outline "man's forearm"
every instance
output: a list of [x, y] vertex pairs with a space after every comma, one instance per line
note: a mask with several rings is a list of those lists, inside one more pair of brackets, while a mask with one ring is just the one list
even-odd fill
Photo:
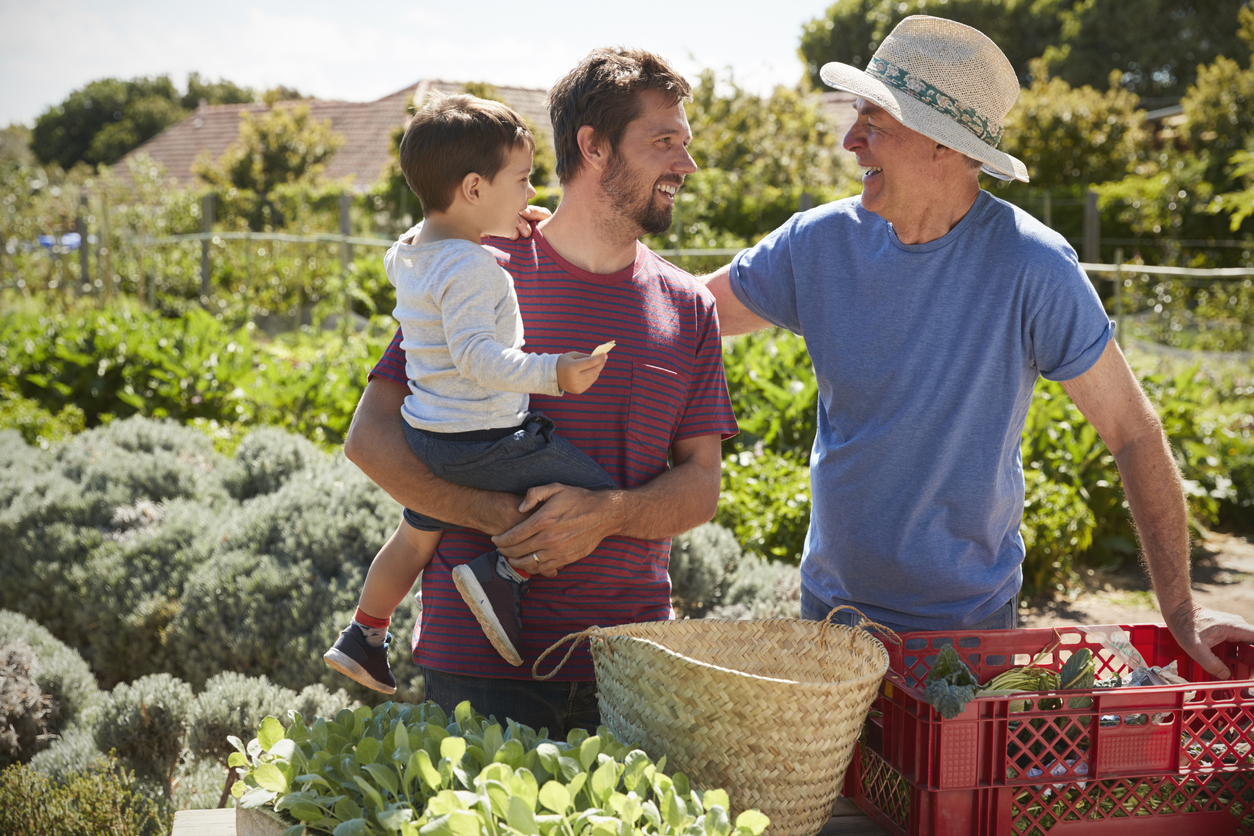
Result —
[[688, 531], [712, 519], [716, 512], [719, 493], [719, 472], [689, 461], [665, 472], [649, 482], [631, 490], [607, 492], [606, 509], [611, 534], [646, 540], [660, 540]]
[[1128, 445], [1115, 456], [1141, 545], [1143, 558], [1164, 618], [1170, 625], [1174, 618], [1182, 618], [1193, 606], [1189, 567], [1189, 543], [1187, 510], [1180, 475], [1160, 429], [1156, 434], [1148, 433]]
[[345, 456], [402, 505], [424, 515], [447, 522], [493, 534], [501, 533], [525, 518], [517, 510], [518, 498], [511, 494], [485, 491], [453, 484], [434, 476], [410, 449], [401, 424], [400, 408], [408, 392], [406, 388], [391, 381], [375, 378], [368, 384], [355, 412], [345, 444]]
[[718, 435], [676, 441], [672, 449], [673, 467], [645, 484], [628, 490], [594, 491], [562, 486], [542, 486], [529, 492], [527, 502], [543, 501], [543, 505], [527, 520], [493, 540], [503, 554], [513, 559], [538, 554], [539, 565], [520, 563], [516, 565], [550, 575], [593, 552], [605, 537], [622, 536], [650, 540], [663, 539], [690, 529], [714, 517], [720, 487], [721, 453]]

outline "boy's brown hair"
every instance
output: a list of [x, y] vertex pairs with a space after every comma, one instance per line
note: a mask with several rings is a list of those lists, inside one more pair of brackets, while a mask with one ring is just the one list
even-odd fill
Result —
[[578, 142], [578, 130], [585, 125], [592, 127], [598, 136], [607, 140], [615, 151], [627, 125], [640, 114], [639, 93], [645, 90], [657, 90], [670, 95], [673, 104], [691, 98], [691, 85], [661, 57], [641, 49], [618, 47], [606, 47], [593, 50], [581, 63], [553, 86], [547, 97], [556, 152], [555, 174], [563, 185], [579, 172], [583, 164]]
[[463, 94], [433, 98], [410, 120], [400, 144], [400, 165], [407, 184], [420, 200], [424, 215], [447, 210], [458, 187], [467, 174], [477, 173], [491, 182], [504, 166], [509, 150], [519, 147], [535, 148], [534, 137], [521, 116], [504, 104]]

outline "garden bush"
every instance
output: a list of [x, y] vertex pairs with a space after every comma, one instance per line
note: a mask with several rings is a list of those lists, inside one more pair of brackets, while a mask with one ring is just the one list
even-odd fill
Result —
[[246, 740], [255, 737], [262, 720], [267, 716], [286, 716], [288, 710], [298, 711], [306, 723], [313, 723], [315, 717], [332, 717], [345, 707], [351, 710], [358, 707], [342, 689], [333, 694], [320, 684], [309, 686], [299, 694], [293, 690], [274, 685], [265, 676], [253, 677], [230, 671], [224, 671], [209, 679], [203, 691], [195, 697], [189, 712], [187, 746], [194, 758], [215, 762], [226, 776], [218, 806], [224, 806], [236, 777], [235, 768], [227, 766], [230, 754], [236, 750], [230, 743], [230, 737]]
[[43, 693], [35, 681], [37, 662], [34, 652], [24, 641], [0, 642], [0, 768], [27, 760], [48, 743], [54, 713], [49, 696]]
[[670, 555], [670, 575], [672, 583], [672, 601], [677, 617], [738, 619], [799, 616], [800, 583], [798, 569], [791, 564], [766, 560], [753, 552], [744, 552], [732, 533], [716, 523], [711, 522], [673, 538]]
[[51, 705], [49, 731], [55, 734], [80, 725], [86, 713], [100, 703], [101, 695], [97, 683], [88, 665], [79, 654], [51, 634], [46, 628], [18, 613], [0, 610], [0, 643], [19, 642], [30, 647], [37, 662], [33, 677], [40, 691], [49, 697]]
[[[135, 417], [92, 429], [45, 451], [19, 442], [0, 459], [0, 497], [10, 500], [0, 511], [0, 539], [9, 544], [0, 554], [0, 570], [10, 579], [0, 590], [0, 605], [36, 620], [81, 652], [105, 687], [166, 671], [199, 687], [224, 669], [268, 677], [278, 685], [299, 689], [311, 683], [348, 688], [353, 698], [377, 700], [378, 696], [330, 671], [320, 657], [352, 615], [368, 563], [396, 525], [397, 506], [342, 456], [327, 456], [305, 439], [277, 430], [258, 430], [244, 438], [232, 457], [219, 454], [204, 433], [169, 422]], [[400, 698], [421, 698], [419, 669], [407, 660], [406, 641], [397, 641], [393, 663], [402, 676]], [[408, 598], [396, 615], [406, 631], [418, 609]]]
[[46, 836], [166, 836], [172, 827], [172, 812], [165, 806], [146, 796], [132, 773], [124, 769], [114, 760], [68, 776], [63, 783], [29, 765], [14, 765], [0, 772], [0, 833]]
[[169, 674], [161, 673], [142, 677], [131, 683], [120, 683], [106, 696], [94, 731], [96, 744], [102, 751], [113, 752], [141, 777], [154, 781], [169, 799], [172, 794], [171, 782], [183, 752], [189, 712], [193, 696], [191, 686]]

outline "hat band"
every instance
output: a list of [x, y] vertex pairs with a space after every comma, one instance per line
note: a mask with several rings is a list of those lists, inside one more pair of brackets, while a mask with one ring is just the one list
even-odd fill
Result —
[[954, 119], [966, 128], [979, 139], [987, 144], [995, 146], [999, 141], [1003, 132], [1002, 128], [992, 126], [989, 121], [973, 108], [962, 107], [958, 101], [927, 81], [889, 62], [873, 56], [865, 72], [886, 84], [907, 94], [931, 108]]

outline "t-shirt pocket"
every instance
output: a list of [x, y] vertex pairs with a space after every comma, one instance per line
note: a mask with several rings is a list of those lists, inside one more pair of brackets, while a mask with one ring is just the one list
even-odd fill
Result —
[[634, 363], [632, 370], [631, 389], [627, 429], [628, 437], [637, 443], [669, 452], [674, 431], [679, 419], [683, 404], [683, 387], [681, 377], [677, 372], [661, 367], [643, 363]]

